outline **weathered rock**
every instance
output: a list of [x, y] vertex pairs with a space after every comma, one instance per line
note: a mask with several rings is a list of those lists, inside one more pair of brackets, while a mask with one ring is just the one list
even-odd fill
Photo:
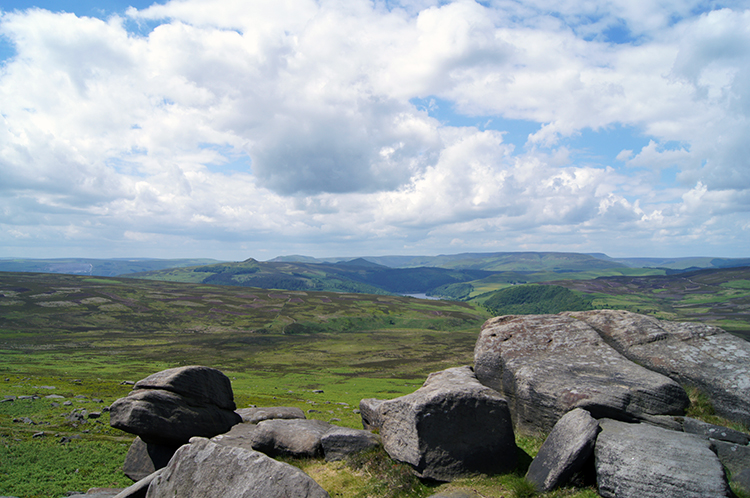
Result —
[[448, 491], [440, 492], [427, 498], [481, 498], [480, 495], [470, 491], [459, 490], [455, 491]]
[[696, 419], [685, 417], [682, 425], [684, 432], [701, 435], [710, 438], [740, 445], [747, 446], [750, 441], [750, 435], [725, 427], [707, 423]]
[[497, 473], [511, 470], [516, 466], [517, 452], [510, 415], [506, 401], [495, 391], [480, 384], [469, 366], [449, 369], [431, 374], [420, 389], [411, 394], [381, 403], [377, 409], [383, 422], [380, 434], [386, 451], [392, 458], [411, 464], [419, 477], [447, 481], [475, 473]]
[[138, 481], [150, 475], [154, 472], [166, 466], [178, 447], [174, 446], [170, 446], [158, 445], [144, 442], [140, 437], [136, 437], [134, 441], [127, 452], [123, 466], [123, 473], [134, 481]]
[[577, 407], [587, 410], [596, 418], [612, 418], [628, 421], [638, 420], [640, 415], [682, 415], [689, 402], [687, 394], [676, 382], [660, 374], [650, 371], [631, 362], [605, 343], [594, 329], [582, 321], [569, 316], [558, 315], [497, 316], [484, 324], [475, 347], [475, 372], [480, 382], [498, 391], [506, 397], [517, 429], [529, 433], [549, 432], [562, 415]]
[[152, 389], [169, 391], [191, 399], [202, 405], [214, 405], [226, 410], [235, 410], [236, 406], [233, 397], [230, 379], [219, 370], [203, 366], [186, 366], [161, 371], [151, 375], [135, 383], [134, 389]]
[[326, 422], [318, 420], [298, 419], [273, 419], [260, 422], [250, 436], [253, 449], [260, 451], [270, 456], [318, 457], [323, 455], [321, 439], [333, 426]]
[[746, 493], [750, 493], [750, 468], [745, 469], [738, 474], [732, 476], [732, 484], [738, 487]]
[[243, 422], [246, 423], [256, 424], [264, 420], [275, 419], [305, 419], [306, 417], [304, 413], [300, 408], [292, 407], [267, 407], [263, 408], [258, 407], [246, 408], [235, 410], [241, 417]]
[[361, 417], [364, 430], [379, 430], [382, 426], [383, 422], [380, 415], [379, 410], [380, 405], [382, 404], [384, 400], [373, 398], [369, 398], [360, 400], [359, 409], [359, 413]]
[[625, 356], [648, 368], [668, 376], [680, 383], [696, 386], [708, 395], [717, 413], [731, 420], [750, 425], [750, 343], [734, 336], [717, 327], [705, 324], [661, 321], [651, 317], [620, 310], [599, 310], [586, 312], [572, 312], [568, 315], [584, 321], [598, 331], [605, 340]]
[[721, 441], [714, 440], [712, 443], [720, 461], [731, 475], [736, 475], [746, 469], [750, 468], [750, 447]]
[[360, 430], [334, 426], [321, 437], [321, 444], [326, 461], [335, 461], [340, 460], [349, 455], [370, 449], [379, 446], [381, 443], [379, 436], [366, 430]]
[[729, 491], [723, 469], [708, 440], [699, 436], [664, 429], [646, 424], [630, 424], [612, 420], [600, 420], [601, 432], [598, 437], [595, 448], [595, 460], [599, 493], [606, 498], [700, 498], [729, 497]]
[[299, 469], [290, 465], [278, 462], [259, 452], [235, 447], [221, 446], [203, 438], [193, 438], [189, 444], [181, 447], [161, 474], [155, 477], [148, 489], [147, 498], [213, 498], [219, 496], [237, 498], [329, 498], [328, 493], [313, 480]]
[[134, 484], [117, 494], [114, 498], [145, 498], [148, 490], [148, 488], [152, 481], [164, 471], [160, 469], [138, 481]]
[[258, 429], [256, 424], [242, 423], [232, 427], [229, 432], [215, 436], [210, 439], [213, 442], [222, 446], [230, 446], [253, 450], [252, 443], [252, 435]]
[[595, 442], [599, 431], [599, 424], [588, 412], [577, 407], [563, 416], [557, 423], [543, 444], [529, 467], [526, 477], [535, 487], [538, 492], [546, 492], [565, 484], [577, 473], [581, 471], [592, 456]]
[[209, 437], [226, 432], [234, 425], [241, 422], [241, 418], [235, 411], [220, 408], [215, 405], [201, 405], [183, 396], [164, 390], [149, 389], [132, 391], [127, 397], [119, 399], [112, 404], [110, 414], [110, 426], [140, 436], [145, 442], [169, 446], [178, 446], [186, 443], [193, 436]]

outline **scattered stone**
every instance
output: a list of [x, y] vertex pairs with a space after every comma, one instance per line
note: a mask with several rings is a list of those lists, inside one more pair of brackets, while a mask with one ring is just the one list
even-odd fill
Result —
[[721, 463], [712, 450], [710, 441], [698, 436], [664, 429], [646, 424], [632, 424], [606, 419], [600, 421], [601, 430], [595, 446], [595, 460], [599, 493], [605, 498], [725, 498], [729, 496], [729, 490]]
[[88, 419], [97, 419], [101, 417], [102, 416], [102, 412], [90, 412], [88, 415]]
[[300, 408], [292, 407], [267, 407], [263, 408], [251, 407], [235, 410], [241, 417], [243, 422], [255, 424], [264, 420], [275, 419], [306, 419], [304, 412]]
[[492, 318], [483, 325], [474, 353], [476, 375], [481, 383], [498, 391], [507, 399], [516, 428], [527, 433], [548, 433], [563, 414], [578, 407], [588, 410], [594, 418], [611, 418], [627, 421], [637, 421], [641, 415], [682, 415], [689, 404], [688, 396], [679, 384], [669, 378], [635, 364], [607, 345], [595, 330], [581, 320], [562, 315], [512, 315]]
[[88, 413], [85, 409], [76, 409], [66, 416], [66, 420], [72, 423], [77, 424], [85, 424]]
[[55, 402], [51, 402], [50, 405], [50, 407], [55, 408], [62, 406], [59, 403]]
[[650, 369], [668, 376], [681, 384], [695, 386], [708, 395], [717, 414], [750, 426], [750, 343], [714, 326], [693, 322], [686, 323], [662, 321], [652, 317], [621, 310], [597, 310], [586, 312], [576, 312], [568, 314], [584, 321], [596, 329], [605, 340], [628, 358]]
[[36, 388], [48, 390], [53, 390], [57, 388], [54, 386], [39, 386]]
[[17, 397], [18, 400], [31, 400], [38, 399], [38, 397], [30, 395], [22, 395]]
[[321, 394], [324, 393], [324, 390], [316, 389], [318, 390], [312, 390], [312, 394], [313, 393]]
[[543, 444], [529, 467], [526, 477], [535, 487], [538, 492], [548, 492], [555, 488], [566, 484], [574, 475], [582, 470], [593, 454], [594, 446], [599, 430], [599, 424], [588, 412], [577, 407], [563, 416], [557, 423]]
[[135, 385], [135, 382], [133, 381], [126, 381], [128, 380], [120, 382], [120, 385]]
[[78, 395], [74, 396], [74, 399], [89, 399], [86, 396], [82, 395]]
[[37, 432], [32, 435], [32, 438], [41, 438], [46, 436], [46, 433], [43, 431], [39, 431], [41, 432]]
[[35, 423], [31, 418], [27, 417], [23, 417], [21, 418], [14, 418], [13, 421], [15, 423], [23, 423], [29, 425], [36, 425], [36, 421]]
[[334, 426], [321, 437], [321, 443], [324, 455], [326, 461], [337, 461], [342, 459], [349, 455], [370, 449], [379, 446], [381, 443], [379, 436], [368, 431]]
[[54, 395], [49, 395], [45, 396], [45, 399], [64, 399], [65, 397], [61, 395], [60, 395], [52, 394]]
[[103, 403], [103, 400], [98, 398], [94, 398], [93, 397], [92, 402], [97, 403]]
[[688, 433], [702, 435], [709, 438], [745, 446], [750, 442], [750, 435], [725, 427], [711, 424], [694, 419], [685, 417], [683, 421], [683, 430]]
[[380, 432], [385, 450], [392, 458], [411, 464], [418, 476], [424, 478], [446, 481], [476, 473], [492, 474], [511, 470], [516, 466], [517, 452], [508, 404], [497, 392], [479, 383], [470, 366], [453, 368], [430, 374], [422, 387], [413, 393], [377, 404], [378, 418], [383, 421]]
[[63, 406], [72, 406], [73, 403], [70, 401], [65, 401], [64, 403], [63, 401]]
[[[148, 498], [230, 496], [240, 498], [329, 498], [328, 493], [313, 480], [298, 468], [274, 460], [259, 452], [235, 447], [221, 446], [203, 438], [192, 438], [190, 443], [178, 449], [168, 466], [152, 480], [148, 492]], [[269, 420], [260, 424], [267, 424], [275, 421]]]
[[281, 456], [306, 457], [319, 457], [323, 455], [321, 438], [333, 427], [326, 422], [319, 420], [297, 419], [273, 419], [263, 421], [257, 424], [257, 428], [251, 435], [253, 449], [260, 451], [271, 457]]
[[123, 466], [123, 471], [125, 475], [134, 481], [138, 481], [150, 475], [156, 471], [166, 466], [178, 447], [174, 446], [167, 446], [145, 443], [140, 437], [136, 437], [134, 441], [127, 452]]

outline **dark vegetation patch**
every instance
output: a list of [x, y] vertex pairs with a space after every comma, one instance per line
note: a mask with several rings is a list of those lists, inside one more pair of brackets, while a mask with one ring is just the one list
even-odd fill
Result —
[[491, 312], [497, 315], [528, 314], [553, 314], [565, 311], [583, 311], [592, 309], [591, 301], [580, 296], [564, 287], [552, 285], [535, 285], [531, 284], [512, 287], [496, 292], [483, 303]]

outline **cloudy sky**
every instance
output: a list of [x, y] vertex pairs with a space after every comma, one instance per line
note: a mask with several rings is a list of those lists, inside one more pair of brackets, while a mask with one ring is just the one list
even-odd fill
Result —
[[490, 0], [486, 1], [380, 0], [177, 0], [155, 3], [145, 0], [61, 0], [32, 2], [2, 1], [0, 17], [0, 257], [210, 257], [229, 260], [268, 259], [278, 255], [344, 256], [509, 251], [604, 252], [612, 256], [750, 256], [750, 9], [746, 0]]

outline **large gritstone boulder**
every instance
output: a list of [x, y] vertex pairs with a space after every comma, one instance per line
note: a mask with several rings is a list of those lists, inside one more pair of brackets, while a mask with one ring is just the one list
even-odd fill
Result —
[[127, 396], [116, 401], [110, 407], [110, 422], [111, 426], [139, 436], [146, 443], [168, 446], [178, 446], [187, 443], [191, 436], [209, 437], [226, 432], [234, 425], [241, 422], [241, 417], [236, 413], [230, 381], [224, 374], [215, 369], [198, 366], [189, 366], [166, 370], [152, 375], [136, 383], [133, 391]]
[[646, 424], [631, 424], [610, 420], [600, 420], [602, 430], [597, 439], [595, 450], [595, 461], [599, 494], [606, 498], [725, 498], [730, 496], [726, 478], [721, 463], [711, 448], [711, 442], [699, 436], [664, 429]]
[[498, 473], [512, 470], [516, 466], [517, 449], [507, 403], [497, 392], [482, 385], [478, 382], [471, 368], [467, 366], [447, 370], [431, 374], [420, 389], [411, 394], [377, 404], [378, 418], [383, 421], [380, 433], [385, 449], [392, 458], [411, 464], [420, 477], [445, 481], [476, 473]]
[[510, 315], [490, 319], [483, 326], [475, 348], [475, 372], [480, 382], [498, 391], [507, 398], [516, 428], [526, 433], [549, 432], [563, 415], [574, 408], [584, 408], [595, 418], [612, 418], [627, 421], [637, 420], [643, 415], [682, 415], [689, 404], [688, 395], [675, 381], [633, 363], [605, 343], [594, 329], [582, 321], [569, 316], [557, 315]]
[[317, 483], [298, 468], [277, 461], [259, 452], [235, 447], [221, 446], [203, 438], [192, 438], [190, 443], [181, 447], [160, 474], [154, 478], [148, 489], [147, 498], [208, 498], [221, 497], [244, 498], [329, 498], [328, 493], [320, 487]]
[[583, 321], [594, 328], [606, 341], [626, 357], [650, 369], [666, 375], [680, 383], [696, 386], [708, 395], [717, 413], [731, 420], [750, 425], [750, 343], [732, 335], [717, 327], [699, 323], [685, 323], [661, 321], [651, 317], [620, 310], [598, 310], [586, 312], [572, 312], [568, 314]]

